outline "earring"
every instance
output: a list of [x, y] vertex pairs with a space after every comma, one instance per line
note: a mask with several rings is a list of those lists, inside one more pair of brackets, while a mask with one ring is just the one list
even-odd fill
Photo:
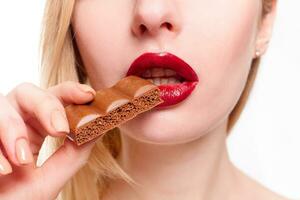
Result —
[[256, 57], [259, 57], [260, 55], [260, 51], [258, 50], [257, 49], [255, 53]]

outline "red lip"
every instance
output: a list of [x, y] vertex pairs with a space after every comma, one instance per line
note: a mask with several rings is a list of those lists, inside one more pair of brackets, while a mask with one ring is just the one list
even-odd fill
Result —
[[165, 101], [156, 107], [160, 108], [170, 106], [178, 103], [182, 101], [188, 97], [192, 92], [197, 84], [199, 80], [197, 75], [190, 65], [178, 57], [170, 53], [163, 52], [161, 53], [147, 53], [143, 54], [136, 59], [131, 65], [126, 75], [134, 75], [142, 77], [142, 75], [147, 69], [156, 67], [163, 68], [171, 69], [175, 71], [181, 77], [185, 80], [181, 83], [171, 84], [165, 84], [157, 86], [160, 88], [161, 98]]

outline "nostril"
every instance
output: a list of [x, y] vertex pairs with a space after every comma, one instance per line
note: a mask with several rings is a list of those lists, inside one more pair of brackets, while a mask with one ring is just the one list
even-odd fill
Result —
[[164, 27], [168, 28], [167, 29], [171, 31], [173, 28], [172, 24], [168, 22], [163, 23], [161, 26]]
[[147, 29], [147, 27], [143, 24], [141, 24], [140, 27], [140, 32], [143, 34]]
[[[171, 23], [167, 22], [166, 22], [162, 24], [161, 27], [165, 27], [169, 30], [172, 31], [173, 29], [173, 25]], [[139, 29], [142, 35], [147, 29], [147, 28], [144, 24], [140, 24]]]

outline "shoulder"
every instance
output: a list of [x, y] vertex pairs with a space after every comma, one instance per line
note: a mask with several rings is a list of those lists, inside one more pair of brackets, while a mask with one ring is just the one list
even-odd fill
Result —
[[268, 199], [277, 200], [289, 200], [289, 199], [277, 193], [262, 185], [248, 176], [244, 173], [238, 169], [237, 170], [237, 180], [238, 186], [236, 186], [240, 188], [240, 194], [237, 196], [242, 197], [244, 197], [242, 199], [249, 199], [262, 200]]

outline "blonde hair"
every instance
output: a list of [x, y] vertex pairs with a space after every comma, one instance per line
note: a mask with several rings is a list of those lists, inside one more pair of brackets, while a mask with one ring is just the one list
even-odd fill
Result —
[[[73, 38], [72, 28], [70, 24], [70, 20], [72, 15], [75, 0], [47, 0], [45, 8], [42, 33], [41, 34], [41, 87], [46, 88], [68, 80], [89, 84], [86, 73], [79, 55], [77, 46]], [[99, 200], [104, 193], [109, 183], [113, 179], [122, 179], [130, 183], [135, 183], [122, 169], [115, 160], [121, 147], [120, 130], [116, 128], [105, 135], [102, 140], [98, 140], [89, 158], [88, 163], [75, 174], [64, 187], [60, 193], [59, 198], [65, 200], [88, 199]], [[227, 132], [230, 132], [242, 112], [254, 83], [260, 61], [260, 57], [253, 60], [247, 83], [238, 102], [229, 117]], [[63, 139], [59, 138], [52, 138], [48, 137], [44, 144], [49, 151], [44, 159], [51, 154], [63, 143]], [[264, 0], [263, 15], [269, 12], [271, 8], [271, 0]]]

